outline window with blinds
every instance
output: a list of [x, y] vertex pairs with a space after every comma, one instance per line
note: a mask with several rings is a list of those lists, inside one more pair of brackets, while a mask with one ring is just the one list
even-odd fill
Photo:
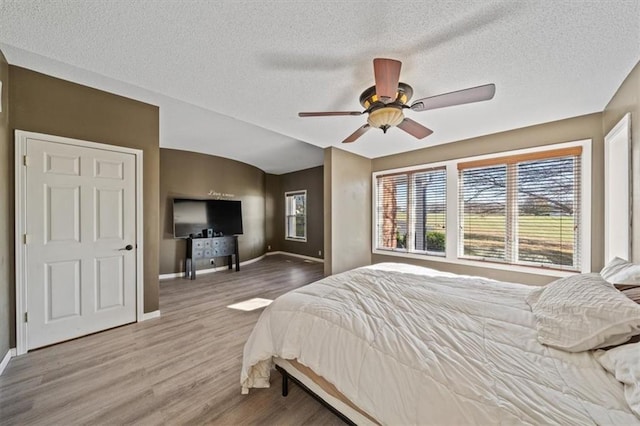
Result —
[[375, 240], [377, 249], [424, 253], [442, 255], [445, 251], [446, 229], [446, 171], [444, 167], [435, 169], [417, 170], [404, 173], [384, 174], [376, 176], [376, 233]]
[[458, 163], [459, 177], [459, 257], [574, 270], [580, 270], [580, 217], [581, 147], [570, 148], [462, 163]]
[[306, 235], [307, 231], [306, 224], [306, 190], [301, 191], [285, 192], [285, 239], [289, 240], [306, 241]]

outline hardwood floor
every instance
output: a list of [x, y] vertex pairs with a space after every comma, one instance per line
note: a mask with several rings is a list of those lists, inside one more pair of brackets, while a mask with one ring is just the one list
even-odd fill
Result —
[[283, 256], [270, 256], [256, 263], [244, 266], [240, 272], [225, 271], [200, 276], [194, 281], [182, 279], [167, 280], [160, 283], [160, 318], [121, 327], [45, 348], [12, 359], [0, 379], [0, 425], [25, 424], [268, 424], [292, 425], [309, 424], [341, 424], [340, 420], [292, 383], [287, 398], [280, 396], [280, 375], [274, 371], [271, 388], [252, 390], [249, 395], [241, 395], [239, 379], [243, 346], [262, 310], [247, 312], [228, 309], [227, 305], [255, 297], [272, 299], [290, 290], [322, 278], [323, 265]]

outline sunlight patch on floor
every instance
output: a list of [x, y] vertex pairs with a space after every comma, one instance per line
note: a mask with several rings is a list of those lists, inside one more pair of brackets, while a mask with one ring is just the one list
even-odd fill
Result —
[[273, 302], [269, 299], [258, 298], [254, 298], [249, 300], [226, 306], [228, 308], [245, 311], [250, 311], [262, 308], [267, 306]]

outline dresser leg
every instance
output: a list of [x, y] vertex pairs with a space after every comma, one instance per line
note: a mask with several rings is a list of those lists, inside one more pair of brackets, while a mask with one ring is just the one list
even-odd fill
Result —
[[191, 265], [192, 261], [191, 258], [186, 258], [185, 267], [185, 272], [184, 276], [185, 278], [189, 278], [191, 273]]
[[234, 250], [235, 264], [236, 272], [240, 271], [239, 251], [238, 242], [237, 237], [235, 237], [235, 245]]

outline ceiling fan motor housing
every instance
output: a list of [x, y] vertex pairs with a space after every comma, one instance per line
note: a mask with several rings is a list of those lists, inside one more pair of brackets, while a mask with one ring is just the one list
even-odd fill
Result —
[[370, 87], [363, 92], [360, 97], [360, 102], [369, 114], [367, 121], [370, 126], [382, 129], [384, 133], [391, 127], [398, 126], [404, 119], [403, 108], [414, 92], [411, 87], [404, 83], [399, 83], [395, 101], [386, 104], [377, 94], [375, 86]]
[[396, 98], [393, 102], [389, 103], [390, 102], [385, 103], [376, 93], [376, 86], [371, 86], [362, 93], [360, 97], [360, 102], [363, 107], [368, 110], [378, 107], [390, 106], [395, 104], [401, 107], [407, 103], [411, 98], [413, 94], [413, 90], [412, 87], [405, 83], [399, 82]]

